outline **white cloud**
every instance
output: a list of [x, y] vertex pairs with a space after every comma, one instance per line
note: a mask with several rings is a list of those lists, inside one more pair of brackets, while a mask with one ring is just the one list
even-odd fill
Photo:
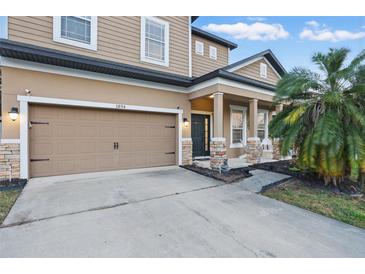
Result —
[[305, 27], [300, 34], [300, 38], [304, 40], [319, 41], [327, 41], [334, 42], [350, 40], [355, 40], [365, 38], [365, 32], [352, 32], [345, 30], [332, 30], [328, 28], [324, 24], [320, 29], [319, 24], [320, 23], [314, 24], [307, 24], [309, 22], [306, 22], [306, 24], [311, 26], [312, 27]]
[[320, 26], [319, 25], [319, 23], [317, 21], [313, 20], [309, 21], [308, 20], [305, 24], [309, 26], [316, 27]]
[[202, 27], [205, 30], [214, 32], [227, 34], [237, 39], [257, 40], [264, 41], [271, 40], [284, 39], [289, 36], [289, 32], [287, 32], [281, 24], [270, 24], [258, 22], [252, 24], [240, 23], [230, 24], [209, 24]]
[[247, 17], [247, 20], [251, 21], [255, 21], [260, 22], [268, 20], [267, 19], [263, 17]]

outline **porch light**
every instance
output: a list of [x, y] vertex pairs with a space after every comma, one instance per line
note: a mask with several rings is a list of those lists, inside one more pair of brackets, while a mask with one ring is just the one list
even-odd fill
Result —
[[188, 127], [189, 123], [188, 118], [183, 118], [183, 122], [185, 127]]
[[12, 107], [9, 113], [9, 118], [10, 116], [11, 120], [15, 121], [18, 117], [19, 116], [19, 112], [17, 107]]

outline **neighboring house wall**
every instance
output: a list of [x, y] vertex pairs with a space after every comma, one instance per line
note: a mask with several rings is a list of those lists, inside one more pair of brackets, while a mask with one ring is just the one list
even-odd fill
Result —
[[[195, 77], [200, 76], [215, 70], [222, 67], [227, 66], [229, 61], [228, 59], [228, 55], [229, 48], [206, 39], [200, 37], [192, 34], [192, 75]], [[196, 41], [203, 42], [204, 46], [204, 55], [200, 55], [196, 53], [195, 47]], [[209, 46], [213, 46], [213, 47], [217, 48], [217, 60], [211, 59], [209, 53]]]
[[[280, 79], [278, 76], [267, 61], [263, 59], [262, 59], [241, 68], [237, 70], [233, 71], [233, 73], [248, 77], [254, 79], [271, 84], [276, 85], [276, 84]], [[261, 77], [260, 74], [260, 63], [265, 63], [267, 66], [267, 78]]]
[[8, 33], [9, 40], [21, 42], [43, 47], [84, 55], [90, 57], [99, 58], [122, 63], [188, 76], [189, 72], [189, 17], [158, 17], [169, 23], [169, 67], [142, 62], [140, 56], [141, 45], [140, 41], [141, 37], [141, 17], [117, 16], [99, 16], [97, 22], [97, 51], [85, 49], [53, 41], [53, 17], [39, 16], [32, 17], [30, 16], [9, 16], [8, 21], [9, 28]]
[[[99, 102], [153, 107], [168, 108], [175, 109], [179, 108], [183, 110], [183, 117], [190, 117], [190, 102], [188, 99], [188, 94], [135, 86], [107, 82], [54, 74], [11, 68], [2, 68], [3, 83], [2, 90], [2, 112], [3, 118], [2, 134], [4, 139], [19, 139], [19, 126], [20, 118], [13, 122], [8, 116], [8, 111], [14, 106], [20, 107], [17, 99], [17, 95], [25, 95], [25, 89], [31, 90], [31, 95], [35, 96]], [[183, 127], [183, 137], [190, 137], [190, 127]]]

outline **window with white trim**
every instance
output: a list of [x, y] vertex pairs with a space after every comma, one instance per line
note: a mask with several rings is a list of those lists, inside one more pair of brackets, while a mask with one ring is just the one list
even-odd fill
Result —
[[231, 140], [230, 144], [231, 143], [230, 147], [242, 147], [244, 142], [245, 144], [246, 142], [246, 137], [247, 125], [246, 127], [247, 120], [246, 115], [247, 109], [244, 107], [231, 105], [230, 108], [230, 120]]
[[152, 17], [141, 17], [141, 60], [147, 62], [160, 65], [168, 66], [169, 62], [169, 23], [158, 18]]
[[217, 48], [212, 46], [209, 46], [209, 55], [210, 59], [217, 60]]
[[199, 41], [195, 41], [195, 53], [199, 55], [204, 55], [204, 43]]
[[263, 78], [267, 78], [267, 64], [263, 63], [260, 63], [260, 76]]
[[53, 16], [53, 40], [57, 42], [63, 43], [75, 46], [92, 50], [97, 50], [97, 16]]

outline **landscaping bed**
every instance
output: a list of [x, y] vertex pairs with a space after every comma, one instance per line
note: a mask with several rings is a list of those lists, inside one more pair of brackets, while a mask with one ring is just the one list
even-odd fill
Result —
[[253, 168], [266, 170], [283, 174], [289, 175], [307, 183], [313, 187], [321, 188], [324, 190], [332, 192], [337, 193], [341, 192], [346, 194], [355, 196], [362, 195], [360, 191], [361, 188], [359, 183], [348, 180], [350, 179], [345, 179], [337, 188], [331, 184], [325, 187], [324, 181], [315, 174], [311, 172], [301, 170], [296, 167], [294, 162], [290, 160], [283, 160], [281, 161], [270, 162], [264, 163], [259, 163], [252, 166]]
[[16, 190], [20, 190], [23, 189], [27, 182], [27, 180], [25, 179], [14, 179], [10, 182], [11, 181], [7, 180], [0, 181], [0, 191]]
[[365, 196], [351, 197], [351, 196], [331, 191], [319, 185], [312, 184], [307, 181], [294, 178], [289, 181], [280, 185], [271, 188], [263, 192], [262, 194], [268, 197], [278, 200], [321, 214], [358, 227], [365, 228]]
[[217, 171], [211, 169], [199, 167], [195, 165], [185, 165], [187, 166], [182, 166], [182, 167], [205, 176], [216, 179], [222, 181], [226, 183], [232, 183], [242, 179], [247, 178], [252, 176], [253, 175], [248, 172], [254, 168], [247, 167], [231, 169], [228, 171], [220, 173]]

